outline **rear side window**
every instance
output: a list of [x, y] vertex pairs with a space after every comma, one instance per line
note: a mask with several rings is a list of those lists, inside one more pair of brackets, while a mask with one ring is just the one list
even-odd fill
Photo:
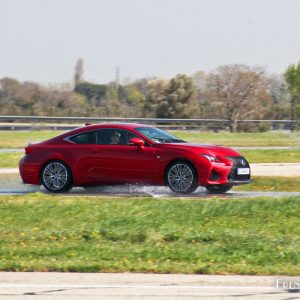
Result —
[[129, 140], [130, 142], [130, 139], [138, 137], [138, 136], [133, 133], [126, 130], [110, 128], [104, 128], [106, 129], [101, 129], [83, 133], [70, 137], [69, 140], [77, 144], [99, 144], [106, 145], [111, 144], [126, 145], [130, 145]]
[[69, 140], [77, 144], [96, 144], [96, 131], [91, 131], [89, 132], [83, 133], [69, 138]]

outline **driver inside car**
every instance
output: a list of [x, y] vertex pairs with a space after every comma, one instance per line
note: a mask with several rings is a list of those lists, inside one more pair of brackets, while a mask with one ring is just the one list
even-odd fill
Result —
[[110, 138], [110, 144], [119, 144], [121, 135], [119, 132], [115, 131], [115, 133], [114, 131]]

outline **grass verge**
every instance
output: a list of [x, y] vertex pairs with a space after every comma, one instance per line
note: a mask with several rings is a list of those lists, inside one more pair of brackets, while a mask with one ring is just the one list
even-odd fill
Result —
[[56, 136], [63, 133], [63, 131], [0, 131], [0, 148], [23, 148], [29, 144], [27, 143], [34, 142], [38, 142], [46, 140]]
[[[234, 147], [239, 146], [300, 146], [300, 133], [285, 133], [277, 132], [255, 133], [237, 133], [221, 132], [217, 133], [209, 132], [200, 132], [194, 131], [183, 130], [179, 131], [169, 131], [188, 142], [214, 144]], [[64, 132], [62, 131], [0, 131], [0, 148], [24, 148], [29, 142], [42, 141], [54, 137]]]
[[20, 153], [16, 152], [18, 153], [0, 153], [0, 168], [17, 168], [20, 160], [24, 155], [24, 153]]
[[287, 192], [300, 192], [300, 177], [277, 177], [259, 176], [255, 176], [253, 177], [252, 178], [252, 182], [249, 184], [236, 186], [235, 185], [234, 190], [239, 191], [271, 191], [280, 192], [278, 191]]
[[240, 133], [220, 132], [216, 133], [210, 132], [202, 132], [183, 130], [181, 131], [172, 131], [172, 133], [185, 140], [189, 142], [200, 143], [204, 143], [228, 146], [234, 147], [235, 146], [251, 147], [253, 146], [257, 147], [262, 146], [300, 146], [300, 133], [288, 133], [276, 132], [254, 133]]
[[[252, 163], [298, 163], [300, 162], [300, 150], [288, 149], [290, 150], [243, 150], [239, 152], [246, 157], [249, 162]], [[20, 159], [24, 156], [24, 153], [0, 153], [0, 168], [14, 168], [18, 167], [18, 163]]]
[[244, 150], [238, 151], [251, 163], [300, 163], [300, 149], [291, 149], [283, 150], [279, 149], [273, 150], [261, 150], [253, 149], [251, 150]]
[[64, 271], [87, 272], [125, 272], [189, 273], [208, 274], [273, 274], [300, 275], [300, 197], [294, 197], [278, 199], [269, 198], [253, 199], [216, 199], [205, 200], [134, 198], [130, 199], [118, 198], [51, 196], [38, 193], [34, 195], [18, 196], [0, 196], [0, 270], [21, 271]]

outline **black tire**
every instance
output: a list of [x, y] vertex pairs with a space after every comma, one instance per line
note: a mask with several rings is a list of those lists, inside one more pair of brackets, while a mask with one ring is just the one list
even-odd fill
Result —
[[165, 173], [165, 180], [166, 184], [173, 192], [181, 194], [188, 194], [194, 192], [198, 187], [198, 176], [196, 171], [194, 167], [191, 163], [183, 161], [176, 161], [170, 165], [167, 169]]
[[40, 178], [41, 182], [45, 188], [49, 191], [53, 193], [60, 193], [69, 191], [72, 187], [72, 174], [70, 169], [68, 165], [67, 165], [63, 162], [59, 160], [54, 160], [47, 162], [43, 167], [41, 171]]
[[212, 194], [220, 194], [225, 193], [230, 190], [233, 186], [232, 184], [224, 184], [220, 185], [212, 185], [206, 186], [207, 191]]

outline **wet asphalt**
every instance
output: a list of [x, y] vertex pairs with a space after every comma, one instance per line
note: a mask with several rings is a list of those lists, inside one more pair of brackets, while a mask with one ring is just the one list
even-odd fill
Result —
[[[174, 197], [199, 199], [216, 197], [216, 194], [209, 194], [205, 188], [199, 187], [194, 193], [186, 195], [179, 195], [174, 193], [166, 187], [132, 185], [115, 185], [113, 186], [104, 186], [85, 188], [76, 187], [67, 193], [59, 194], [61, 195], [72, 196], [82, 196], [86, 195], [102, 197], [142, 197], [165, 198], [174, 198]], [[23, 184], [18, 174], [14, 173], [12, 174], [0, 174], [0, 195], [18, 195], [41, 192], [47, 194], [51, 194], [41, 186]], [[249, 191], [230, 191], [224, 194], [218, 195], [218, 197], [226, 198], [255, 197], [280, 197], [299, 196], [300, 192], [261, 192], [257, 191], [253, 192]]]

